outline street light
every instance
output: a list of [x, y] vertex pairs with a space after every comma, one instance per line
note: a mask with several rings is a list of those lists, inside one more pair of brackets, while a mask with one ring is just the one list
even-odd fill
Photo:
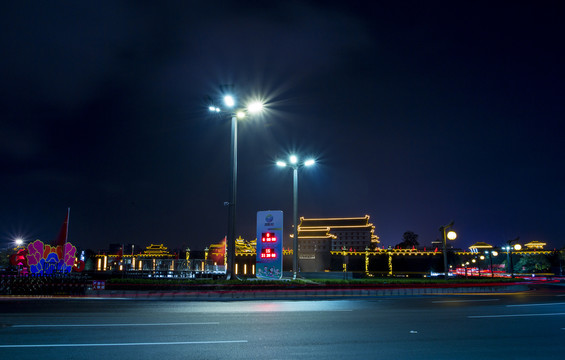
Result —
[[517, 241], [521, 238], [517, 237], [516, 239], [510, 240], [507, 241], [507, 246], [502, 248], [507, 251], [507, 264], [510, 268], [511, 278], [514, 278], [513, 266], [512, 261], [512, 255], [511, 253], [512, 249], [519, 250], [521, 249], [521, 245], [517, 244], [513, 246], [510, 244]]
[[297, 231], [298, 222], [298, 169], [303, 167], [307, 167], [311, 166], [315, 164], [315, 159], [308, 159], [301, 163], [296, 155], [291, 155], [289, 158], [289, 164], [283, 161], [277, 161], [276, 165], [280, 167], [284, 167], [289, 166], [293, 168], [293, 221], [294, 225], [293, 232], [293, 279], [297, 279], [298, 265], [298, 229]]
[[223, 107], [213, 105], [209, 106], [209, 111], [214, 113], [225, 114], [231, 117], [231, 139], [230, 160], [231, 176], [230, 201], [224, 204], [228, 206], [228, 221], [227, 250], [227, 254], [226, 277], [228, 280], [235, 276], [235, 255], [236, 221], [236, 205], [237, 183], [237, 123], [238, 119], [243, 119], [247, 113], [255, 114], [263, 110], [263, 104], [259, 101], [250, 102], [245, 108], [236, 108], [237, 100], [232, 94], [226, 94], [223, 98]]
[[490, 251], [486, 250], [488, 251], [485, 251], [485, 254], [488, 254], [490, 259], [490, 265], [491, 277], [494, 277], [493, 268], [492, 258], [498, 256], [498, 252], [494, 250]]
[[451, 230], [447, 231], [449, 229], [453, 227], [454, 223], [453, 221], [446, 225], [442, 226], [438, 229], [442, 233], [443, 245], [444, 269], [444, 277], [447, 281], [448, 277], [447, 256], [447, 247], [446, 243], [447, 243], [446, 239], [452, 240], [456, 240], [457, 236], [456, 232]]

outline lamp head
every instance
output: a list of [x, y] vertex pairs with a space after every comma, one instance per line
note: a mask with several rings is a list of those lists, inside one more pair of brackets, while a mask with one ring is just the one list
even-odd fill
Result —
[[263, 109], [263, 103], [259, 101], [253, 101], [255, 102], [251, 102], [247, 107], [248, 112], [253, 114], [260, 113]]
[[231, 108], [235, 106], [235, 100], [233, 96], [231, 95], [227, 95], [223, 97], [224, 103], [227, 107]]

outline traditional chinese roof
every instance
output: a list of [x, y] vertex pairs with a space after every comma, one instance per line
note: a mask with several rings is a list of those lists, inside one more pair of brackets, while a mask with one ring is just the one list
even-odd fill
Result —
[[336, 238], [336, 236], [332, 234], [329, 233], [330, 229], [329, 227], [310, 228], [308, 229], [301, 228], [299, 227], [298, 233], [298, 237], [301, 238], [317, 238], [321, 239], [326, 238]]
[[170, 254], [167, 247], [166, 247], [162, 244], [157, 245], [151, 244], [150, 246], [146, 247], [146, 250], [142, 253], [145, 255], [157, 255]]
[[312, 238], [325, 239], [330, 238], [334, 239], [338, 237], [332, 233], [339, 229], [340, 230], [345, 230], [366, 229], [370, 230], [372, 243], [379, 243], [379, 237], [373, 234], [375, 226], [369, 222], [369, 214], [362, 217], [336, 218], [317, 218], [307, 219], [303, 217], [300, 218], [301, 221], [298, 227], [298, 238]]
[[469, 247], [469, 249], [488, 249], [493, 248], [493, 246], [484, 242], [477, 242]]
[[364, 227], [373, 227], [373, 224], [369, 223], [369, 215], [365, 215], [364, 217], [337, 218], [317, 218], [307, 219], [303, 217], [300, 218], [301, 221], [298, 228], [309, 227], [329, 227], [333, 228]]
[[529, 249], [543, 249], [544, 246], [546, 246], [546, 243], [541, 242], [537, 241], [533, 241], [531, 242], [524, 245], [524, 246]]

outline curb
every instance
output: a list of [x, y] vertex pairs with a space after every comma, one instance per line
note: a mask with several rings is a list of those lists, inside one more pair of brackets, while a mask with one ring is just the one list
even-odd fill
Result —
[[519, 292], [530, 290], [530, 286], [523, 284], [516, 285], [460, 287], [430, 287], [420, 288], [412, 287], [390, 288], [328, 289], [292, 289], [262, 290], [257, 291], [251, 290], [180, 291], [157, 291], [113, 290], [87, 290], [85, 297], [89, 298], [112, 299], [153, 300], [213, 301], [248, 300], [309, 300], [349, 298], [386, 297], [407, 296], [442, 295], [458, 295], [506, 293]]

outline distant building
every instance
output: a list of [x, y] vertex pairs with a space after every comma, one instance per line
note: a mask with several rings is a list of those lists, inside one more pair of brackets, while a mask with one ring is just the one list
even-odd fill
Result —
[[524, 245], [527, 250], [543, 250], [544, 246], [546, 246], [546, 243], [541, 242], [537, 241], [531, 241], [531, 242]]
[[317, 218], [307, 219], [301, 216], [298, 228], [298, 249], [299, 265], [300, 271], [307, 272], [322, 271], [330, 269], [331, 255], [330, 251], [336, 251], [345, 250], [351, 252], [362, 252], [374, 249], [379, 242], [379, 237], [374, 234], [374, 225], [369, 222], [369, 214], [362, 217], [338, 218]]

